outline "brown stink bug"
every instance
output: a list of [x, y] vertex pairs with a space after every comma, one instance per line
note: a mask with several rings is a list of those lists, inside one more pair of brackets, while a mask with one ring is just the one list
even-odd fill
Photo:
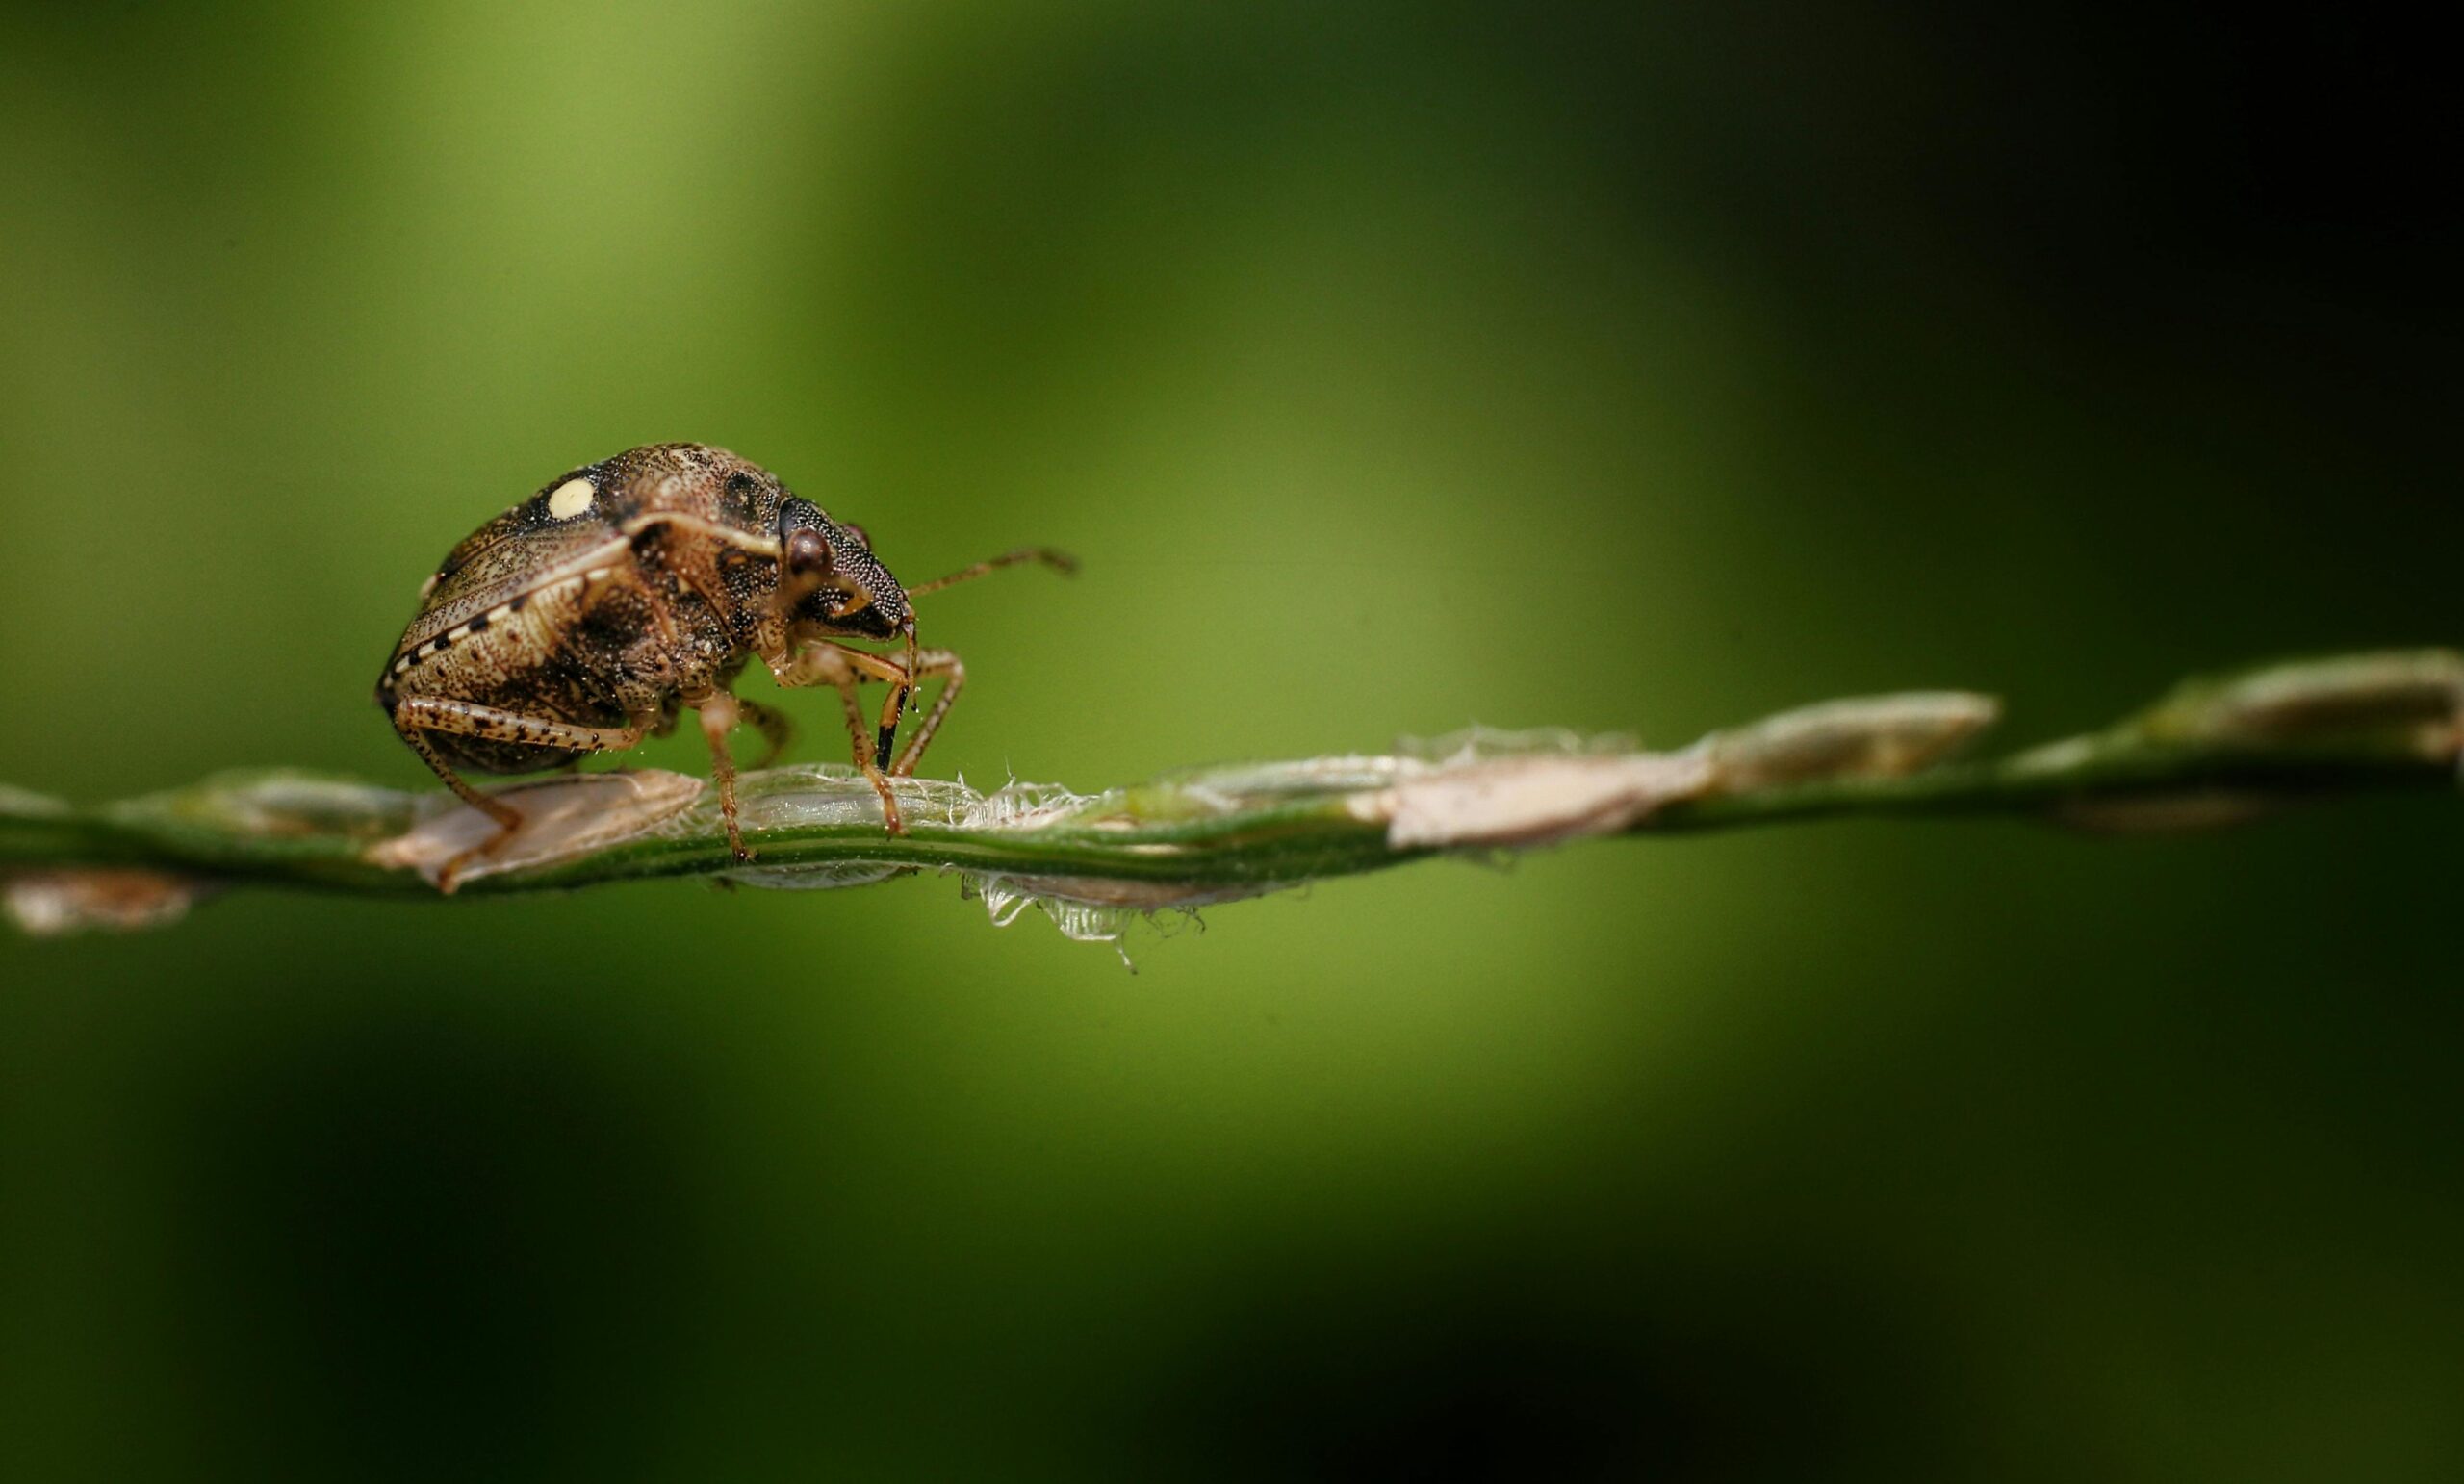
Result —
[[[909, 776], [962, 687], [965, 670], [951, 651], [918, 648], [911, 599], [1023, 560], [1072, 569], [1068, 557], [1041, 549], [1021, 550], [906, 590], [875, 556], [860, 526], [835, 521], [760, 468], [718, 448], [673, 443], [640, 448], [565, 473], [456, 546], [423, 590], [421, 608], [390, 657], [375, 695], [402, 738], [460, 798], [499, 823], [499, 834], [447, 866], [439, 884], [450, 892], [457, 868], [500, 846], [522, 823], [520, 810], [466, 782], [457, 769], [499, 774], [555, 769], [673, 730], [680, 708], [694, 709], [713, 755], [723, 816], [736, 857], [745, 860], [729, 732], [748, 721], [765, 735], [767, 766], [792, 734], [786, 717], [731, 692], [750, 657], [758, 656], [783, 687], [828, 683], [839, 690], [856, 759], [879, 794], [886, 830], [905, 832], [886, 774]], [[928, 677], [943, 685], [902, 751], [892, 757], [900, 714]], [[887, 684], [888, 697], [870, 731], [857, 687], [871, 680]], [[892, 653], [876, 653], [840, 642], [849, 638], [900, 643]]]

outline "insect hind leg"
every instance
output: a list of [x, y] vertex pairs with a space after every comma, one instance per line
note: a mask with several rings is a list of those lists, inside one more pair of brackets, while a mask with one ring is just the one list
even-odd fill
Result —
[[528, 716], [473, 703], [431, 697], [401, 698], [393, 713], [394, 726], [407, 740], [417, 732], [435, 732], [473, 737], [483, 740], [586, 753], [625, 750], [640, 742], [647, 729], [639, 722], [621, 727], [594, 727]]
[[518, 831], [525, 818], [520, 810], [473, 785], [446, 761], [426, 734], [432, 732], [580, 752], [621, 751], [639, 742], [646, 729], [637, 723], [621, 728], [594, 728], [525, 716], [471, 703], [429, 697], [400, 698], [391, 710], [391, 720], [398, 734], [452, 792], [500, 827], [495, 835], [448, 861], [439, 874], [439, 890], [450, 895], [462, 867], [496, 851]]
[[470, 806], [495, 821], [507, 832], [518, 827], [522, 818], [519, 811], [470, 783], [445, 760], [425, 735], [426, 729], [416, 725], [405, 725], [398, 712], [394, 724], [399, 736], [452, 792]]

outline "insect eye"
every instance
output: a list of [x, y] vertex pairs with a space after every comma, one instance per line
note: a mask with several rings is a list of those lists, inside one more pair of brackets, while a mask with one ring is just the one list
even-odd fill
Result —
[[827, 543], [819, 532], [808, 527], [799, 527], [788, 534], [785, 544], [785, 558], [789, 569], [799, 571], [827, 571], [832, 563]]

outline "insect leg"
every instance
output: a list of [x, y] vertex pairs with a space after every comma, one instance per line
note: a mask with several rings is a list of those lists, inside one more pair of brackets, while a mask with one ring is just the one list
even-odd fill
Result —
[[912, 681], [919, 686], [924, 678], [938, 675], [945, 680], [932, 707], [917, 726], [890, 772], [895, 776], [911, 776], [920, 756], [952, 706], [965, 680], [964, 666], [954, 652], [938, 649], [919, 650]]
[[736, 704], [745, 721], [760, 731], [765, 741], [765, 750], [759, 761], [755, 764], [756, 769], [765, 769], [776, 763], [791, 744], [796, 730], [792, 719], [783, 712], [737, 696]]
[[[784, 673], [773, 666], [782, 685], [808, 684], [819, 678], [839, 683], [832, 678], [831, 666], [854, 672], [856, 682], [868, 678], [886, 682], [892, 689], [884, 705], [875, 737], [870, 767], [875, 770], [889, 770], [898, 716], [913, 686], [913, 676], [897, 660], [826, 641], [817, 641], [800, 652]], [[799, 680], [786, 678], [791, 674], [803, 674], [808, 667], [817, 667]]]
[[518, 810], [471, 784], [447, 763], [425, 737], [424, 728], [404, 724], [398, 714], [395, 723], [398, 734], [430, 768], [449, 789], [466, 803], [498, 823], [503, 832], [510, 832], [519, 826], [522, 816]]
[[[929, 742], [948, 713], [965, 680], [964, 667], [955, 652], [940, 649], [918, 650], [916, 668], [912, 673], [889, 658], [822, 641], [804, 648], [784, 668], [773, 666], [782, 685], [808, 684], [825, 680], [837, 684], [833, 672], [848, 675], [843, 688], [851, 695], [858, 678], [882, 679], [893, 688], [874, 740], [872, 766], [898, 778], [911, 775]], [[944, 686], [893, 765], [890, 759], [898, 703], [927, 677], [943, 677]], [[851, 712], [851, 736], [861, 729], [860, 715]], [[860, 738], [859, 762], [864, 761]]]
[[885, 681], [892, 690], [883, 708], [868, 767], [876, 771], [889, 769], [899, 712], [914, 683], [909, 671], [896, 660], [824, 640], [808, 644], [784, 670], [772, 666], [782, 685], [810, 684], [822, 679], [837, 685], [836, 674], [851, 673], [850, 686], [866, 678]]
[[894, 688], [905, 684], [906, 673], [895, 665], [868, 653], [823, 641], [809, 644], [785, 658], [766, 661], [780, 685], [792, 688], [827, 682], [839, 690], [855, 760], [881, 798], [886, 827], [890, 834], [905, 834], [905, 827], [887, 779], [875, 759], [876, 743], [867, 733], [865, 717], [857, 688], [860, 678], [888, 679]]
[[620, 751], [637, 744], [647, 729], [638, 723], [617, 728], [592, 727], [527, 716], [472, 703], [432, 697], [401, 698], [393, 716], [397, 729], [408, 737], [414, 729], [466, 735], [488, 740], [583, 752]]
[[398, 733], [454, 793], [500, 826], [495, 835], [448, 861], [439, 873], [439, 890], [450, 895], [460, 869], [471, 860], [495, 851], [519, 829], [524, 817], [518, 809], [472, 786], [443, 760], [424, 734], [432, 731], [583, 752], [620, 751], [637, 744], [646, 729], [638, 723], [622, 728], [594, 728], [529, 717], [466, 702], [428, 697], [399, 699], [391, 718]]
[[[950, 709], [964, 681], [964, 667], [953, 652], [939, 649], [913, 650], [913, 669], [880, 656], [852, 652], [859, 659], [871, 660], [883, 669], [867, 672], [889, 682], [892, 690], [883, 708], [876, 737], [875, 764], [894, 777], [911, 776], [926, 746]], [[893, 764], [892, 754], [898, 717], [903, 704], [920, 689], [925, 677], [941, 676], [945, 681], [934, 704]]]
[[889, 693], [883, 706], [876, 731], [874, 764], [877, 768], [891, 769], [891, 759], [899, 717], [912, 690], [912, 679], [909, 672], [901, 667], [898, 679], [891, 681]]
[[739, 817], [735, 764], [726, 737], [740, 721], [741, 702], [723, 690], [695, 706], [703, 732], [712, 754], [724, 824], [732, 854], [738, 862], [749, 862], [754, 857], [743, 841]]

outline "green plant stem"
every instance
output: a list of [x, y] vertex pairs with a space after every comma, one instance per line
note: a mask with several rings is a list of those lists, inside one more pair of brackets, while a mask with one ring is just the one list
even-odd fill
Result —
[[[911, 810], [910, 832], [893, 838], [850, 805], [834, 817], [797, 817], [753, 832], [762, 872], [952, 869], [983, 878], [1131, 883], [1133, 905], [1170, 905], [1173, 892], [1228, 894], [1372, 870], [1451, 851], [1485, 851], [1568, 835], [1669, 833], [1838, 816], [2019, 815], [2103, 829], [2176, 828], [2226, 821], [2292, 801], [2369, 790], [2454, 794], [2464, 658], [2446, 651], [2414, 651], [2282, 664], [2183, 686], [2153, 707], [2106, 729], [1984, 762], [1937, 762], [1939, 755], [1991, 719], [1983, 697], [1895, 697], [1834, 704], [1710, 737], [1677, 755], [1616, 754], [1572, 742], [1462, 748], [1451, 757], [1324, 759], [1187, 774], [1093, 799], [1067, 798], [1021, 822]], [[167, 793], [80, 809], [0, 788], [0, 877], [102, 869], [156, 871], [192, 883], [435, 897], [429, 878], [371, 852], [439, 814], [443, 797], [292, 773], [223, 775]], [[1567, 831], [1406, 839], [1390, 805], [1400, 782], [1467, 775], [1519, 780], [1532, 759], [1613, 769], [1631, 756], [1688, 764], [1687, 782]], [[466, 883], [467, 896], [578, 888], [615, 881], [739, 873], [706, 796], [673, 820], [609, 843]], [[746, 775], [747, 796], [843, 801], [859, 784], [818, 769]]]

